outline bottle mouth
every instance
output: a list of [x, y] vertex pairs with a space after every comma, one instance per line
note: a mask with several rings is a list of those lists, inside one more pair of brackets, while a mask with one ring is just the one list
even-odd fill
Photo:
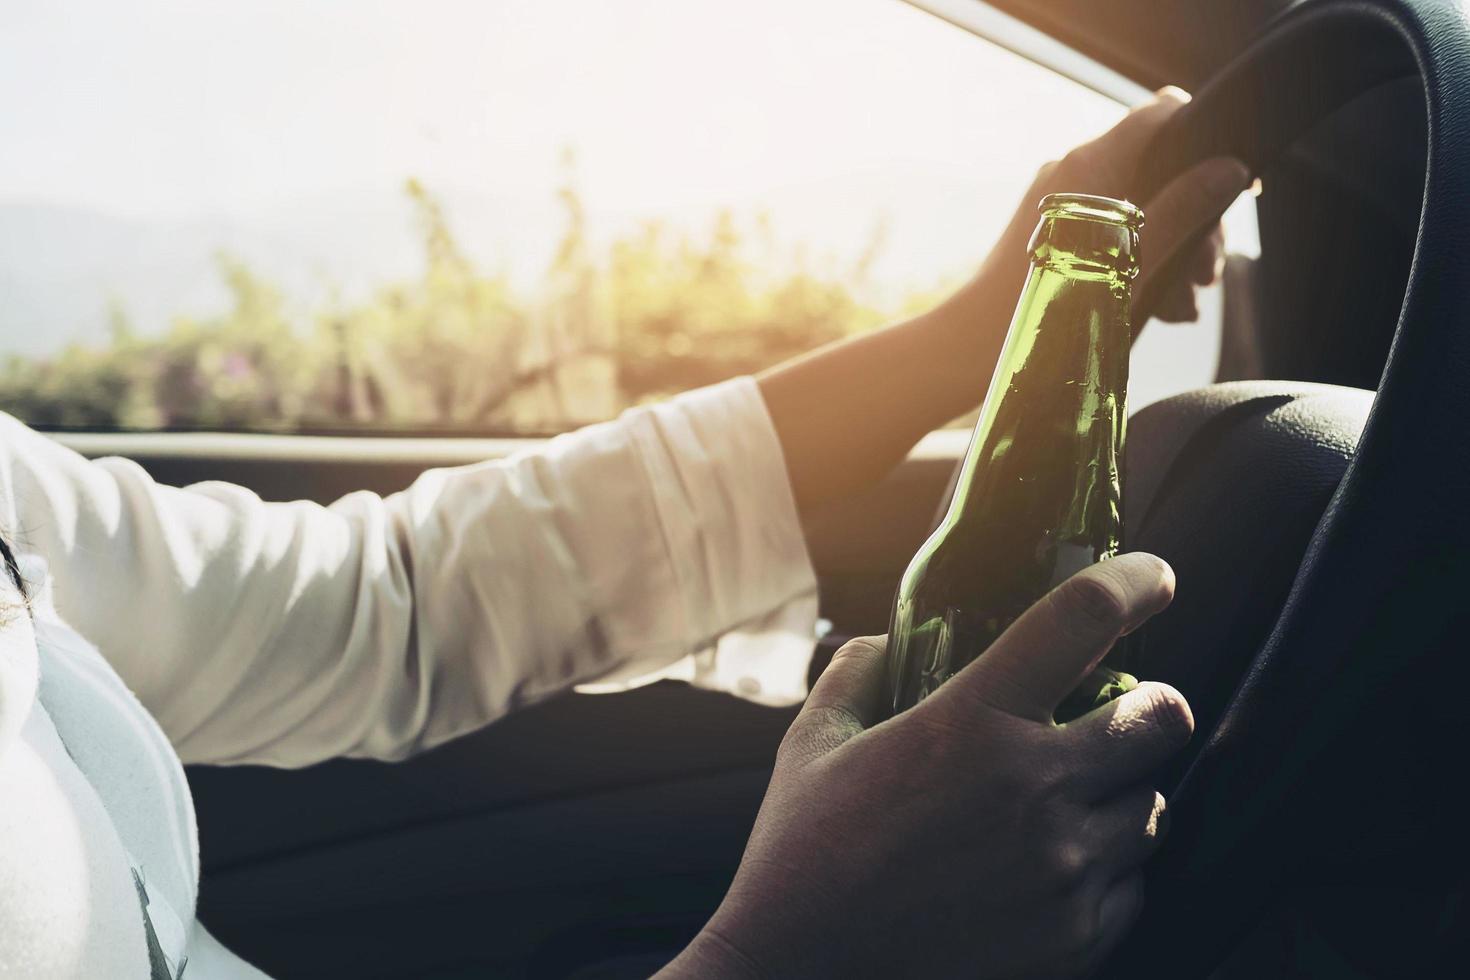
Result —
[[1038, 209], [1043, 216], [1061, 216], [1119, 223], [1134, 229], [1141, 227], [1144, 222], [1144, 213], [1140, 208], [1128, 201], [1104, 196], [1074, 193], [1054, 193], [1045, 196], [1039, 203]]

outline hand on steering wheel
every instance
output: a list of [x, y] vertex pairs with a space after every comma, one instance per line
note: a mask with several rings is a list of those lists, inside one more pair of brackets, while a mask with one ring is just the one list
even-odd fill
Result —
[[[1146, 218], [1141, 235], [1141, 273], [1135, 288], [1135, 333], [1148, 315], [1170, 322], [1191, 322], [1198, 318], [1197, 288], [1214, 282], [1223, 266], [1224, 238], [1218, 215], [1249, 186], [1251, 176], [1244, 163], [1229, 157], [1215, 157], [1198, 163], [1141, 204]], [[1026, 244], [1036, 221], [1035, 205], [1044, 195], [1056, 192], [1074, 192], [1126, 198], [1143, 154], [1166, 125], [1189, 100], [1187, 93], [1172, 87], [1160, 90], [1153, 99], [1135, 108], [1109, 131], [1069, 152], [1063, 159], [1043, 165], [977, 278], [991, 284], [999, 292], [1012, 298], [1024, 274]]]
[[856, 640], [843, 647], [821, 677], [781, 745], [771, 783], [734, 885], [704, 934], [667, 973], [667, 977], [961, 976], [1082, 976], [1121, 940], [1141, 907], [1141, 865], [1162, 838], [1164, 799], [1148, 784], [1150, 774], [1189, 740], [1193, 718], [1181, 695], [1164, 684], [1147, 683], [1065, 726], [1052, 723], [1053, 710], [1120, 637], [1166, 607], [1173, 596], [1173, 573], [1161, 559], [1136, 552], [1093, 566], [1070, 579], [1024, 613], [986, 652], [916, 707], [880, 723], [883, 638]]

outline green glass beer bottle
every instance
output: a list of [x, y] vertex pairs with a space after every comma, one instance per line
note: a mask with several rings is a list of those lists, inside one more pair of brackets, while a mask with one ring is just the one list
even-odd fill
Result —
[[1141, 210], [1126, 201], [1080, 194], [1053, 194], [1040, 201], [1040, 221], [1030, 243], [1028, 275], [944, 519], [910, 562], [896, 594], [889, 637], [888, 692], [894, 714], [911, 707], [984, 651], [1024, 610], [1071, 574], [1117, 553], [1122, 538], [1121, 463], [1125, 435], [1131, 288], [1136, 272]]

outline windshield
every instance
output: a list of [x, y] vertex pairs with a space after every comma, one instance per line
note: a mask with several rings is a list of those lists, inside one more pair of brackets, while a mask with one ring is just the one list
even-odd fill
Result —
[[0, 343], [9, 359], [0, 373], [0, 406], [37, 425], [107, 428], [545, 433], [608, 417], [627, 406], [750, 370], [922, 307], [974, 269], [1039, 165], [1121, 116], [1122, 106], [896, 0], [753, 0], [736, 8], [707, 2], [343, 2], [312, 0], [199, 3], [134, 1], [12, 4], [0, 43], [6, 153], [0, 155]]

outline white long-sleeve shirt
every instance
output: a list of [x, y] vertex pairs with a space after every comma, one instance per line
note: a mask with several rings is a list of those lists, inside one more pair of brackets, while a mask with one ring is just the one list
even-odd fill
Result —
[[125, 459], [90, 462], [0, 415], [0, 525], [19, 552], [34, 602], [28, 615], [13, 592], [0, 629], [0, 977], [175, 977], [187, 957], [189, 980], [260, 976], [211, 940], [194, 918], [199, 870], [193, 812], [180, 761], [300, 766], [343, 755], [396, 760], [482, 726], [511, 711], [586, 682], [614, 687], [669, 674], [778, 702], [800, 697], [816, 612], [815, 587], [777, 439], [754, 382], [742, 378], [552, 440], [544, 449], [499, 461], [427, 473], [396, 495], [352, 494], [331, 505], [265, 502], [240, 487], [211, 482], [181, 489], [161, 486]]

